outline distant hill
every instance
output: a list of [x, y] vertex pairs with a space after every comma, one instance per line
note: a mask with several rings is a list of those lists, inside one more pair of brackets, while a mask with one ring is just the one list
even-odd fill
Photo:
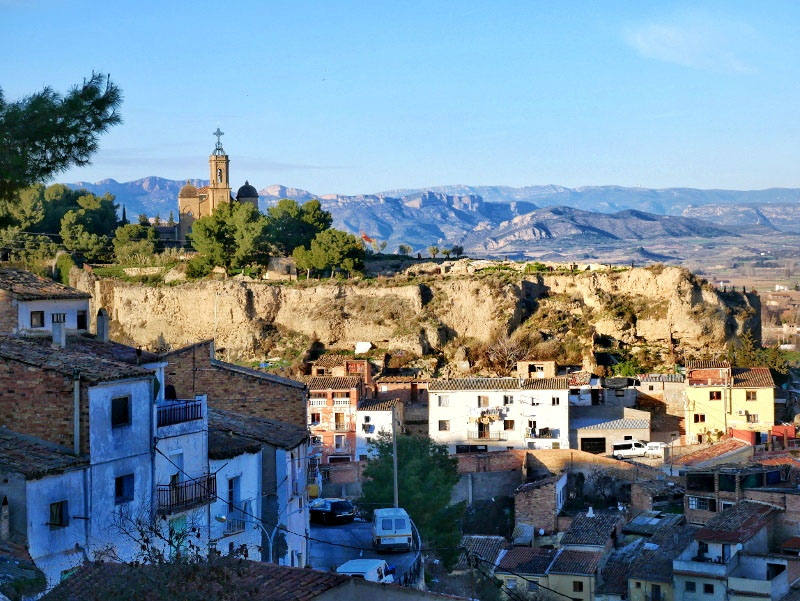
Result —
[[[357, 234], [361, 231], [388, 243], [391, 249], [404, 242], [418, 251], [432, 244], [449, 244], [463, 242], [476, 248], [515, 248], [533, 241], [583, 236], [585, 240], [639, 239], [643, 237], [716, 236], [729, 227], [743, 233], [800, 232], [800, 189], [774, 189], [747, 191], [680, 188], [657, 189], [598, 186], [571, 188], [551, 185], [522, 187], [453, 185], [418, 189], [402, 189], [352, 196], [333, 194], [319, 195], [302, 189], [273, 185], [260, 190], [260, 208], [264, 210], [281, 198], [292, 198], [302, 202], [316, 198], [333, 214], [335, 226]], [[140, 213], [166, 218], [171, 210], [177, 212], [177, 194], [184, 182], [155, 177], [149, 177], [129, 182], [118, 182], [110, 178], [96, 183], [80, 182], [68, 185], [100, 194], [111, 192], [132, 217]], [[190, 180], [196, 186], [208, 184], [207, 180]], [[659, 216], [671, 219], [654, 219]]]

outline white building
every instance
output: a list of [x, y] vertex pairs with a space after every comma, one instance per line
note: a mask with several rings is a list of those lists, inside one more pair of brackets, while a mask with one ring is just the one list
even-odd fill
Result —
[[512, 378], [473, 378], [432, 380], [429, 385], [429, 436], [437, 442], [448, 445], [451, 453], [485, 450], [569, 448], [569, 383], [567, 377], [522, 379]]
[[360, 460], [365, 460], [375, 453], [371, 445], [374, 440], [382, 433], [392, 435], [392, 409], [395, 407], [398, 433], [402, 433], [404, 418], [404, 404], [396, 398], [392, 400], [364, 400], [358, 403], [356, 415], [356, 457]]
[[86, 293], [20, 269], [4, 267], [0, 269], [0, 333], [5, 334], [40, 333], [50, 334], [55, 319], [55, 323], [63, 323], [67, 332], [87, 331], [89, 326], [89, 303], [91, 296]]

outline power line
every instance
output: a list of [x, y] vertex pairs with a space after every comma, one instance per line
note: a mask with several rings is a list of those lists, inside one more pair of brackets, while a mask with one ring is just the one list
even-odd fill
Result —
[[529, 578], [523, 575], [506, 568], [502, 568], [498, 565], [481, 557], [476, 555], [475, 557], [480, 561], [501, 569], [503, 572], [507, 572], [512, 575], [522, 579], [527, 582], [536, 584], [538, 588], [546, 590], [572, 601], [572, 598], [556, 590], [543, 585], [537, 580]]

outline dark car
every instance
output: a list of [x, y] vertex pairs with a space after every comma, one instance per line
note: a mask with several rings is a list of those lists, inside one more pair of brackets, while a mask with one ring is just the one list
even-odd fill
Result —
[[353, 521], [355, 516], [355, 509], [352, 503], [346, 499], [334, 498], [319, 498], [311, 502], [309, 506], [310, 516], [311, 521], [327, 524], [342, 523], [348, 523]]

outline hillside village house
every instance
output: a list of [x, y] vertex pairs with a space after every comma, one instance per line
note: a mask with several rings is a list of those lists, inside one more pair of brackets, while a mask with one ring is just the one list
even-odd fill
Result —
[[567, 377], [526, 379], [510, 378], [465, 378], [432, 380], [429, 385], [429, 436], [436, 442], [447, 444], [451, 453], [530, 448], [569, 448], [569, 385]]
[[356, 415], [359, 403], [365, 396], [364, 380], [357, 376], [311, 376], [305, 381], [309, 391], [308, 412], [308, 426], [321, 455], [321, 463], [337, 463], [355, 461], [357, 444], [356, 431]]
[[380, 434], [392, 435], [392, 414], [394, 408], [397, 430], [398, 434], [402, 433], [404, 403], [397, 399], [391, 400], [370, 400], [362, 400], [358, 406], [356, 414], [356, 457], [360, 460], [365, 460], [375, 453], [371, 445]]
[[89, 322], [89, 303], [91, 295], [23, 270], [3, 266], [0, 270], [0, 334], [37, 334], [42, 333], [50, 335], [54, 324], [58, 324], [65, 333], [87, 331]]
[[372, 376], [372, 367], [368, 359], [356, 359], [350, 356], [336, 353], [326, 353], [321, 356], [311, 364], [311, 376], [318, 376], [341, 377], [357, 377], [361, 378], [364, 384], [364, 396], [371, 398], [375, 397], [375, 382]]
[[692, 442], [704, 442], [717, 439], [718, 433], [727, 434], [730, 429], [747, 430], [762, 433], [765, 440], [774, 423], [775, 384], [767, 367], [734, 368], [726, 361], [706, 360], [688, 362], [686, 368], [686, 412], [685, 421], [688, 440]]

